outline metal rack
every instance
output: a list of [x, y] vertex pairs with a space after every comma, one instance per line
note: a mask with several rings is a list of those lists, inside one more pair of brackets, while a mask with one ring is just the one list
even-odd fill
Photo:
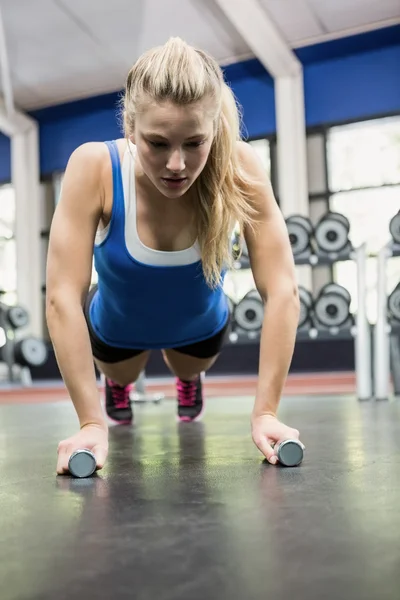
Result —
[[[354, 340], [355, 365], [356, 373], [356, 392], [359, 400], [369, 400], [373, 397], [372, 375], [371, 326], [367, 318], [366, 299], [367, 295], [366, 272], [367, 251], [365, 243], [354, 249], [350, 244], [339, 253], [325, 253], [311, 249], [295, 258], [295, 265], [309, 265], [313, 267], [332, 264], [341, 261], [354, 260], [357, 265], [357, 279], [358, 307], [354, 323], [350, 318], [348, 324], [339, 329], [335, 328], [311, 327], [307, 330], [299, 330], [296, 337], [296, 341], [307, 341]], [[235, 327], [229, 334], [228, 339], [231, 344], [253, 344], [260, 340], [260, 332], [246, 332]], [[234, 269], [245, 269], [250, 267], [249, 260], [245, 257], [234, 264]]]
[[[389, 399], [391, 363], [390, 357], [392, 349], [392, 356], [397, 354], [397, 342], [400, 336], [400, 325], [389, 323], [388, 319], [386, 286], [387, 282], [386, 266], [389, 258], [400, 256], [400, 245], [391, 241], [379, 250], [378, 259], [377, 300], [377, 320], [374, 333], [374, 391], [376, 400], [385, 400]], [[400, 394], [400, 363], [393, 359], [392, 364], [394, 390], [395, 394]]]

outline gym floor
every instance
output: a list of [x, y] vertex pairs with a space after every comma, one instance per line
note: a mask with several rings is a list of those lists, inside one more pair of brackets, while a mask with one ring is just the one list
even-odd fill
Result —
[[298, 428], [306, 447], [304, 463], [295, 469], [266, 465], [250, 438], [249, 421], [253, 396], [214, 396], [208, 390], [206, 410], [202, 422], [178, 425], [175, 418], [175, 403], [171, 395], [158, 404], [135, 404], [135, 427], [110, 427], [110, 452], [106, 467], [89, 480], [55, 476], [55, 454], [58, 441], [74, 432], [77, 423], [70, 401], [53, 390], [54, 402], [48, 394], [45, 402], [31, 401], [20, 392], [0, 405], [0, 443], [1, 447], [0, 522], [2, 554], [0, 562], [0, 596], [2, 600], [54, 600], [126, 598], [168, 600], [240, 599], [309, 600], [335, 599], [398, 600], [400, 585], [400, 403], [357, 402], [353, 395], [287, 395], [281, 402], [280, 419]]

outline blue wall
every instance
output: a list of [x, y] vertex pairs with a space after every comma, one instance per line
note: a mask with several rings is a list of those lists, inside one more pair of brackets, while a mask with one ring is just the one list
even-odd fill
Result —
[[[361, 120], [400, 112], [400, 26], [300, 49], [295, 52], [304, 65], [306, 116], [307, 126], [338, 123], [353, 120]], [[81, 143], [115, 138], [121, 135], [121, 129], [118, 119], [118, 105], [121, 94], [115, 93], [45, 109], [31, 113], [40, 123], [41, 172], [44, 177], [58, 170], [63, 170], [72, 151]], [[254, 59], [226, 67], [225, 75], [243, 108], [244, 132], [248, 137], [260, 137], [274, 133], [276, 128], [273, 80], [258, 61]], [[10, 176], [9, 142], [0, 135], [0, 181], [8, 181]]]
[[11, 155], [10, 142], [9, 138], [0, 133], [0, 182], [9, 182], [11, 178]]
[[360, 120], [374, 116], [400, 112], [400, 45], [385, 49], [314, 64], [306, 65], [304, 69], [304, 78], [306, 105], [306, 121], [308, 126], [351, 120]]
[[[304, 65], [304, 76], [306, 115], [306, 123], [308, 127], [362, 119], [400, 112], [400, 45], [353, 55]], [[243, 107], [244, 122], [249, 137], [260, 137], [275, 133], [275, 111], [273, 82], [257, 60], [252, 60], [240, 65], [234, 65], [226, 70], [226, 76]]]

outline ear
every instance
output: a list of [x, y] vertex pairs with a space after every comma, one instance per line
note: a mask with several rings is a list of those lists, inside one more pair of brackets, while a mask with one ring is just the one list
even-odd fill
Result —
[[134, 132], [129, 136], [129, 140], [135, 145], [136, 145], [135, 136], [135, 132]]

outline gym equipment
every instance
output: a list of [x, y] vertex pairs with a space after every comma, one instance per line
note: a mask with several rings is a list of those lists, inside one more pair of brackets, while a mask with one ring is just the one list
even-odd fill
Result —
[[18, 337], [20, 329], [29, 324], [29, 316], [27, 311], [21, 306], [10, 306], [0, 303], [0, 328], [4, 333], [5, 342], [0, 349], [0, 361], [6, 363], [8, 371], [8, 382], [20, 381], [24, 385], [30, 386], [32, 383], [30, 368], [42, 366], [46, 362], [48, 354], [47, 346], [43, 340], [33, 336]]
[[341, 295], [348, 303], [350, 305], [351, 301], [351, 297], [350, 293], [347, 289], [340, 285], [333, 282], [324, 285], [321, 289], [319, 293], [320, 294], [327, 294], [332, 293]]
[[290, 467], [298, 466], [302, 462], [304, 454], [304, 445], [297, 440], [288, 439], [283, 441], [278, 445], [274, 449], [276, 454], [279, 461], [283, 466]]
[[329, 253], [337, 253], [345, 250], [345, 248], [350, 246], [349, 236], [350, 226], [348, 219], [342, 214], [334, 212], [328, 212], [321, 218], [315, 228], [315, 240], [319, 250]]
[[241, 249], [240, 236], [238, 232], [234, 232], [232, 236], [232, 247], [231, 249], [233, 258], [235, 261], [239, 260]]
[[248, 259], [249, 258], [247, 246], [243, 236], [240, 235], [240, 233], [235, 231], [232, 237], [232, 254], [235, 261], [239, 261], [241, 257]]
[[234, 321], [236, 325], [246, 332], [250, 332], [259, 331], [262, 326], [264, 315], [264, 309], [263, 302], [257, 290], [251, 290], [237, 304], [234, 311]]
[[5, 316], [8, 321], [10, 325], [13, 329], [18, 329], [27, 326], [29, 323], [29, 316], [27, 311], [23, 307], [19, 306], [12, 306], [10, 307], [3, 304], [0, 306], [0, 310], [5, 311]]
[[44, 364], [46, 361], [48, 354], [47, 348], [44, 342], [40, 339], [32, 336], [27, 337], [19, 340], [15, 340], [7, 338], [6, 343], [3, 347], [0, 348], [0, 360], [6, 362], [12, 359], [12, 366], [17, 365], [21, 367], [38, 367]]
[[299, 318], [298, 329], [304, 328], [308, 325], [312, 325], [311, 318], [311, 313], [313, 306], [313, 298], [311, 292], [299, 284], [298, 288], [300, 303], [300, 314]]
[[30, 336], [19, 340], [15, 343], [14, 358], [16, 363], [22, 366], [33, 367], [37, 367], [43, 365], [47, 358], [47, 348], [42, 340], [32, 336]]
[[400, 323], [400, 281], [399, 284], [395, 287], [391, 293], [388, 298], [388, 304], [389, 320], [394, 320]]
[[348, 290], [339, 285], [334, 283], [330, 283], [322, 288], [314, 304], [314, 314], [316, 321], [324, 327], [331, 328], [338, 328], [349, 322], [351, 316], [350, 311], [350, 307], [351, 297]]
[[400, 209], [399, 211], [391, 220], [389, 224], [389, 230], [393, 239], [394, 243], [400, 244]]
[[301, 215], [291, 215], [285, 219], [293, 254], [295, 256], [297, 256], [304, 252], [311, 247], [311, 238], [313, 234], [313, 226], [309, 218]]
[[77, 478], [83, 478], [90, 477], [96, 470], [96, 459], [94, 455], [90, 450], [86, 449], [80, 449], [74, 452], [73, 452], [69, 459], [68, 465], [68, 469], [71, 475]]
[[134, 385], [135, 391], [130, 391], [130, 401], [138, 403], [144, 403], [151, 402], [157, 404], [164, 398], [164, 393], [156, 393], [150, 394], [146, 392], [146, 387], [145, 383], [146, 379], [145, 371], [143, 370], [139, 375]]

